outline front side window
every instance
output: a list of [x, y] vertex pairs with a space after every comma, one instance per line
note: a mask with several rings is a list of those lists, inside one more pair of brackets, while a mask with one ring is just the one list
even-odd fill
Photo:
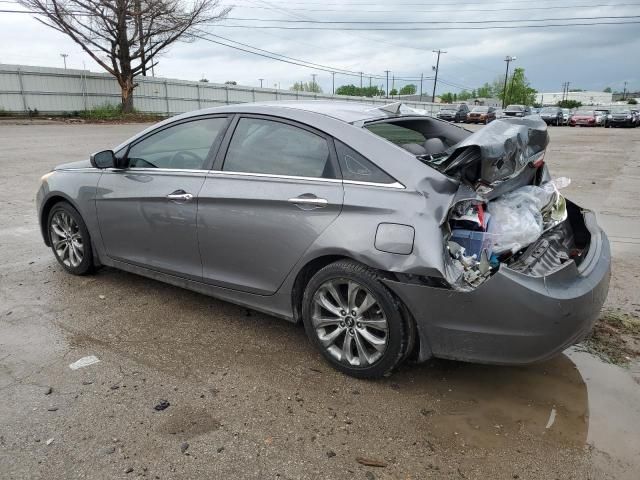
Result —
[[293, 176], [325, 178], [335, 178], [327, 142], [325, 138], [295, 126], [276, 121], [251, 118], [241, 118], [235, 130], [227, 152], [223, 167], [225, 171]]
[[128, 167], [133, 168], [201, 169], [205, 168], [211, 147], [218, 137], [224, 132], [227, 122], [227, 118], [207, 118], [179, 124], [162, 130], [133, 145], [128, 152]]

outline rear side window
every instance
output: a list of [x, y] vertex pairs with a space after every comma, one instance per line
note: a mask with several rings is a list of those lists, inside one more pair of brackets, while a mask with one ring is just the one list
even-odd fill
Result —
[[225, 171], [308, 177], [329, 178], [336, 178], [332, 167], [328, 144], [325, 138], [298, 127], [280, 122], [262, 119], [248, 118], [241, 118], [236, 128], [228, 149], [223, 167]]
[[335, 144], [339, 162], [342, 173], [343, 180], [359, 181], [364, 182], [388, 184], [395, 183], [395, 179], [390, 176], [363, 156], [358, 153], [354, 150], [336, 139]]
[[365, 126], [369, 131], [399, 146], [402, 146], [408, 144], [417, 144], [422, 145], [426, 139], [422, 134], [414, 130], [388, 123], [379, 123]]

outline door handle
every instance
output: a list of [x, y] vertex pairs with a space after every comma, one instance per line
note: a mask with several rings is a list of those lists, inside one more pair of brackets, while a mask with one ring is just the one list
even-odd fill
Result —
[[328, 205], [328, 201], [326, 199], [314, 197], [297, 197], [288, 199], [288, 202], [298, 205], [305, 205], [314, 206], [318, 208], [326, 207]]
[[194, 197], [192, 194], [188, 193], [183, 190], [177, 190], [172, 193], [167, 195], [166, 198], [169, 200], [181, 202], [187, 202], [191, 201]]

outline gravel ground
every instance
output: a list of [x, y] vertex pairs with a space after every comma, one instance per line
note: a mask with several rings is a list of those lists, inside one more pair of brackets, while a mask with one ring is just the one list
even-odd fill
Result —
[[[462, 479], [637, 478], [640, 462], [640, 368], [623, 369], [573, 350], [542, 364], [520, 368], [492, 367], [441, 361], [406, 366], [389, 379], [372, 382], [350, 379], [332, 370], [310, 346], [301, 327], [204, 296], [107, 268], [90, 277], [74, 277], [64, 273], [40, 238], [33, 200], [40, 176], [59, 163], [85, 158], [88, 153], [119, 143], [146, 125], [13, 125], [7, 122], [0, 126], [0, 478], [289, 478], [293, 479], [342, 478]], [[607, 308], [638, 316], [640, 309], [640, 199], [640, 130], [551, 128], [552, 143], [546, 159], [554, 175], [573, 178], [566, 194], [581, 205], [596, 210], [613, 243], [614, 273]], [[91, 354], [100, 362], [73, 371], [68, 365]]]

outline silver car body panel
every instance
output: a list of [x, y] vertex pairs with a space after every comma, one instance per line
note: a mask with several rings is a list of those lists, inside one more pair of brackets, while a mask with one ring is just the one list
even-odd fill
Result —
[[[64, 198], [80, 212], [90, 233], [96, 262], [210, 295], [293, 321], [299, 320], [299, 312], [292, 299], [299, 273], [317, 259], [350, 258], [382, 272], [390, 289], [405, 302], [418, 327], [421, 360], [433, 355], [506, 364], [536, 360], [575, 339], [575, 333], [589, 328], [602, 304], [608, 284], [609, 260], [607, 237], [592, 223], [597, 253], [595, 273], [577, 273], [568, 267], [556, 273], [558, 284], [574, 285], [565, 296], [545, 286], [546, 278], [535, 279], [501, 269], [473, 293], [406, 282], [406, 278], [445, 280], [449, 267], [441, 230], [452, 204], [466, 193], [460, 182], [419, 161], [413, 154], [361, 128], [367, 122], [401, 117], [368, 105], [330, 102], [277, 103], [233, 105], [183, 114], [154, 125], [114, 149], [123, 153], [128, 145], [150, 132], [179, 120], [214, 114], [264, 115], [299, 123], [340, 141], [374, 162], [397, 181], [389, 184], [239, 172], [220, 171], [215, 162], [212, 170], [128, 169], [97, 170], [86, 161], [62, 165], [44, 177], [36, 198], [44, 240], [48, 243], [45, 213], [51, 203]], [[509, 343], [515, 337], [531, 347], [521, 353], [507, 349], [488, 354], [500, 341], [482, 342], [476, 334], [482, 330], [498, 332], [496, 338]], [[528, 303], [544, 298], [547, 318], [533, 334], [529, 329], [539, 312]], [[557, 321], [573, 307], [582, 313], [569, 328], [557, 328]], [[288, 200], [312, 195], [327, 202], [320, 209]], [[177, 189], [194, 194], [192, 202], [178, 203], [165, 198]], [[523, 319], [522, 305], [530, 306]], [[519, 294], [510, 301], [510, 289]], [[465, 331], [465, 336], [455, 336], [455, 331]]]

